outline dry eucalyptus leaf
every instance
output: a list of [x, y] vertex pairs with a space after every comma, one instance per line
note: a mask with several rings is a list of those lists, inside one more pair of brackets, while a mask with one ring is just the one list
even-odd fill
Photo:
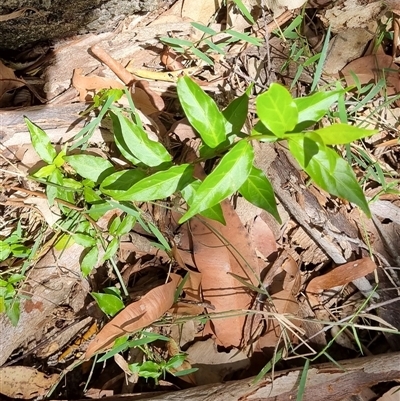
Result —
[[49, 376], [33, 368], [22, 366], [13, 366], [11, 367], [6, 367], [0, 368], [0, 393], [8, 397], [16, 399], [31, 399], [44, 396], [46, 394], [53, 384], [55, 384], [59, 376], [57, 373]]
[[375, 270], [377, 266], [369, 257], [366, 257], [361, 259], [344, 264], [337, 267], [325, 274], [317, 277], [311, 280], [306, 289], [307, 293], [320, 293], [325, 290], [339, 286], [347, 285], [354, 280], [364, 277]]
[[171, 280], [166, 284], [154, 288], [144, 295], [140, 300], [129, 305], [104, 326], [102, 330], [98, 333], [95, 339], [90, 343], [85, 355], [85, 359], [89, 359], [97, 352], [108, 348], [113, 345], [114, 341], [119, 337], [139, 330], [151, 324], [158, 319], [172, 306], [174, 298], [174, 294], [181, 277], [175, 274], [170, 275]]
[[0, 98], [7, 92], [14, 89], [24, 86], [25, 86], [25, 82], [21, 79], [18, 79], [11, 68], [7, 67], [0, 61]]

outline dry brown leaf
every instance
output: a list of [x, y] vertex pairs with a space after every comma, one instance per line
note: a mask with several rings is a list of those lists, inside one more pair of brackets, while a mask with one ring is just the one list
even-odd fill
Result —
[[[119, 81], [107, 78], [96, 76], [86, 76], [82, 75], [83, 69], [75, 69], [72, 80], [72, 85], [80, 92], [80, 101], [85, 101], [88, 91], [96, 91], [110, 88], [123, 89], [124, 85]], [[145, 114], [149, 115], [159, 111], [159, 107], [163, 107], [164, 103], [158, 103], [157, 107], [154, 106], [154, 100], [150, 99], [150, 94], [145, 91], [144, 89], [136, 87], [134, 93], [131, 93], [135, 106]], [[158, 95], [155, 96], [156, 102], [158, 101]]]
[[365, 84], [372, 81], [377, 82], [380, 78], [385, 77], [389, 91], [389, 94], [394, 94], [400, 92], [399, 72], [395, 64], [393, 64], [393, 60], [391, 56], [384, 54], [376, 54], [362, 57], [355, 60], [350, 63], [340, 71], [345, 79], [348, 86], [354, 85], [355, 83], [351, 73], [356, 74], [361, 84]]
[[57, 373], [49, 376], [33, 368], [22, 366], [13, 366], [11, 367], [6, 367], [0, 368], [0, 393], [8, 397], [16, 399], [30, 399], [39, 397], [43, 397], [57, 380], [59, 376]]
[[[299, 307], [296, 297], [300, 287], [300, 274], [299, 267], [293, 258], [284, 251], [270, 269], [266, 277], [268, 282], [269, 289], [268, 289], [273, 305], [270, 311], [279, 314], [284, 314], [297, 315]], [[275, 349], [277, 343], [282, 341], [282, 325], [274, 318], [269, 320], [266, 332], [259, 340], [258, 348], [265, 349]], [[270, 281], [271, 285], [269, 286]]]
[[[252, 302], [251, 290], [235, 278], [232, 274], [239, 276], [253, 285], [258, 285], [257, 276], [259, 275], [257, 258], [254, 249], [250, 243], [248, 234], [236, 213], [228, 201], [224, 201], [221, 205], [226, 222], [225, 226], [215, 221], [203, 218], [195, 218], [190, 221], [190, 233], [192, 237], [193, 249], [193, 257], [197, 268], [202, 274], [202, 287], [204, 299], [212, 304], [216, 308], [212, 311], [217, 313], [235, 310], [245, 310], [249, 308]], [[245, 314], [224, 319], [219, 318], [207, 323], [206, 331], [214, 333], [220, 344], [227, 347], [240, 345], [243, 335], [243, 330], [246, 317]]]
[[103, 77], [95, 76], [83, 76], [83, 70], [79, 68], [73, 70], [72, 84], [79, 92], [79, 101], [86, 101], [87, 92], [93, 90], [97, 90], [109, 88], [123, 89], [124, 85], [120, 82], [115, 80]]
[[265, 221], [259, 216], [257, 216], [252, 224], [250, 228], [250, 233], [251, 239], [256, 249], [263, 257], [265, 259], [273, 253], [277, 251], [277, 246], [275, 238], [273, 233], [271, 229]]
[[375, 270], [377, 266], [369, 257], [366, 257], [361, 259], [344, 264], [337, 267], [325, 274], [311, 280], [306, 289], [307, 292], [316, 294], [331, 288], [345, 285], [359, 278], [364, 277]]
[[199, 23], [206, 25], [209, 23], [211, 18], [216, 12], [220, 8], [222, 1], [220, 0], [201, 0], [203, 1], [195, 0], [184, 0], [182, 8], [181, 15], [184, 19], [188, 18]]
[[21, 9], [8, 14], [6, 14], [0, 15], [0, 22], [8, 21], [14, 19], [18, 18], [24, 14], [25, 14], [26, 11], [34, 11], [36, 15], [36, 13], [40, 13], [37, 9], [30, 7], [25, 7]]
[[376, 401], [399, 401], [400, 397], [400, 386], [394, 386], [396, 387], [392, 387], [389, 391], [385, 392], [382, 397], [381, 397]]
[[0, 61], [0, 98], [7, 92], [14, 89], [24, 86], [25, 86], [25, 82], [21, 79], [18, 79], [11, 68], [7, 67]]
[[133, 333], [151, 324], [171, 308], [173, 303], [175, 290], [181, 277], [175, 274], [170, 275], [171, 280], [167, 283], [152, 289], [138, 301], [129, 305], [110, 321], [103, 328], [97, 335], [95, 339], [90, 343], [85, 355], [85, 359], [90, 359], [93, 355], [99, 351], [110, 347], [117, 338], [124, 335]]

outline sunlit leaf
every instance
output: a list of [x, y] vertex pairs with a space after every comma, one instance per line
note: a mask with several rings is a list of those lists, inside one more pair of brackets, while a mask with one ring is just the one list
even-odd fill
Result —
[[222, 158], [220, 162], [212, 173], [208, 176], [205, 179], [196, 192], [190, 208], [180, 220], [179, 222], [182, 223], [197, 214], [218, 204], [239, 189], [246, 180], [250, 174], [254, 157], [254, 153], [253, 149], [249, 143], [245, 141], [240, 141], [225, 155]]
[[135, 162], [136, 158], [138, 160], [147, 166], [154, 167], [172, 160], [171, 156], [165, 148], [160, 142], [156, 142], [150, 139], [147, 133], [138, 125], [126, 117], [120, 112], [113, 110], [116, 112], [109, 112], [112, 120], [116, 143], [119, 148], [125, 157], [131, 155], [135, 158], [130, 161]]
[[292, 131], [298, 122], [298, 112], [297, 107], [288, 90], [280, 84], [272, 83], [267, 91], [256, 98], [256, 105], [257, 113], [260, 119], [267, 129], [274, 133], [278, 137], [283, 137], [284, 133]]
[[370, 136], [378, 132], [378, 130], [369, 130], [362, 128], [360, 128], [346, 124], [336, 124], [313, 131], [320, 136], [323, 142], [328, 145], [342, 144], [346, 144], [368, 136]]
[[30, 133], [31, 141], [34, 148], [42, 160], [49, 164], [51, 164], [57, 155], [56, 151], [51, 143], [50, 139], [46, 133], [40, 128], [36, 125], [31, 122], [27, 117], [23, 117]]
[[102, 175], [109, 174], [113, 173], [113, 166], [108, 160], [98, 156], [89, 155], [85, 154], [80, 154], [76, 155], [64, 156], [65, 161], [69, 163], [79, 175], [83, 177], [91, 180], [97, 182]]
[[358, 205], [369, 218], [371, 215], [368, 204], [362, 190], [359, 185], [352, 169], [349, 164], [332, 149], [311, 138], [311, 134], [297, 135], [288, 138], [289, 149], [300, 165], [314, 181], [320, 187], [333, 195], [343, 198]]
[[84, 254], [81, 260], [81, 261], [80, 265], [83, 276], [86, 277], [88, 276], [96, 265], [98, 261], [99, 256], [99, 252], [97, 246], [94, 246], [89, 249], [84, 251]]
[[182, 165], [174, 166], [164, 171], [157, 172], [137, 182], [123, 193], [111, 190], [108, 189], [106, 193], [120, 201], [148, 201], [166, 198], [173, 194], [181, 186], [183, 186], [192, 179], [193, 166], [186, 164]]
[[185, 77], [179, 78], [177, 86], [178, 95], [183, 109], [190, 123], [197, 131], [203, 140], [209, 147], [213, 148], [217, 147], [220, 143], [224, 142], [228, 133], [228, 127], [226, 119], [218, 108], [214, 100], [201, 89], [199, 85], [192, 81], [189, 77]]

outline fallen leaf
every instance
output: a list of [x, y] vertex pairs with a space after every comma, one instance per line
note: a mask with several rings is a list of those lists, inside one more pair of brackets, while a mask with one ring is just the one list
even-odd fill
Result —
[[26, 11], [34, 11], [36, 15], [36, 13], [40, 13], [37, 9], [30, 7], [25, 7], [21, 9], [8, 14], [6, 14], [0, 15], [0, 22], [8, 21], [14, 19], [16, 19], [20, 17], [25, 14]]
[[22, 366], [13, 366], [11, 367], [4, 367], [0, 368], [0, 393], [10, 398], [27, 399], [42, 397], [46, 394], [53, 384], [55, 384], [59, 376], [58, 374], [46, 375], [44, 373], [40, 372], [33, 368]]
[[107, 323], [90, 344], [85, 354], [85, 359], [89, 359], [97, 352], [111, 347], [116, 339], [121, 336], [133, 333], [151, 324], [165, 313], [173, 305], [175, 291], [181, 276], [171, 273], [169, 282], [165, 284], [152, 289], [138, 301], [131, 304], [125, 308], [109, 322]]
[[11, 68], [7, 67], [0, 61], [0, 98], [7, 92], [12, 90], [26, 85], [24, 81], [21, 79], [17, 78], [14, 72]]
[[237, 310], [236, 316], [215, 319], [207, 323], [205, 330], [214, 333], [220, 344], [226, 347], [239, 346], [243, 339], [243, 331], [246, 318], [245, 314], [240, 312], [250, 308], [253, 298], [251, 289], [235, 278], [233, 274], [248, 282], [250, 287], [258, 284], [258, 262], [254, 249], [251, 245], [248, 234], [236, 213], [228, 201], [224, 201], [221, 205], [226, 222], [225, 226], [218, 222], [204, 218], [194, 218], [189, 222], [193, 248], [193, 258], [197, 268], [202, 274], [202, 289], [204, 299], [214, 306], [213, 312], [218, 313]]
[[397, 401], [399, 400], [400, 392], [400, 386], [393, 386], [389, 391], [385, 392], [382, 397], [381, 397], [376, 401]]
[[393, 63], [393, 59], [391, 56], [384, 54], [376, 54], [374, 55], [370, 55], [359, 58], [353, 61], [341, 70], [341, 74], [345, 79], [348, 86], [355, 85], [355, 82], [352, 74], [356, 74], [361, 84], [366, 84], [372, 81], [377, 82], [380, 78], [385, 77], [388, 86], [391, 90], [389, 94], [394, 94], [399, 92], [400, 88], [398, 67]]
[[369, 257], [366, 257], [361, 259], [338, 266], [327, 273], [312, 279], [309, 283], [306, 289], [307, 292], [313, 294], [318, 294], [325, 290], [335, 287], [345, 285], [359, 278], [364, 277], [375, 270], [377, 266]]
[[[266, 333], [259, 339], [258, 347], [263, 349], [264, 353], [271, 351], [271, 356], [278, 343], [282, 342], [282, 334], [284, 323], [288, 320], [284, 319], [277, 319], [277, 315], [289, 314], [294, 316], [298, 314], [299, 306], [296, 297], [300, 287], [300, 274], [299, 267], [295, 261], [290, 255], [283, 251], [268, 272], [264, 282], [266, 285], [270, 296], [270, 300], [266, 300], [267, 303], [271, 301], [272, 305], [265, 308], [277, 314], [268, 320]], [[293, 332], [293, 327], [292, 330], [286, 330], [286, 334]], [[293, 341], [293, 335], [290, 335], [290, 336]]]
[[222, 2], [221, 0], [201, 0], [203, 1], [195, 0], [184, 0], [183, 5], [181, 11], [181, 15], [183, 19], [188, 18], [192, 20], [202, 24], [207, 25], [212, 17], [220, 7]]

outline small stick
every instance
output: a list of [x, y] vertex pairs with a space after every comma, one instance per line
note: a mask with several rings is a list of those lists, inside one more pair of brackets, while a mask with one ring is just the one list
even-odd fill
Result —
[[90, 48], [91, 52], [102, 62], [110, 68], [121, 80], [125, 85], [129, 86], [133, 84], [138, 78], [132, 74], [125, 69], [121, 64], [114, 59], [102, 48], [96, 44]]

